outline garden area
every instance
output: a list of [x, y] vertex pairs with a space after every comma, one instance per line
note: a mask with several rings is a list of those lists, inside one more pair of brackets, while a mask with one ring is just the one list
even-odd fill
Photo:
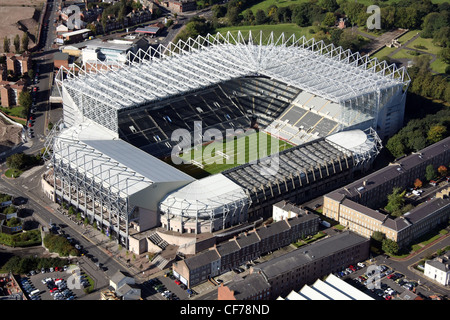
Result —
[[28, 155], [24, 153], [16, 153], [6, 158], [6, 164], [8, 168], [5, 172], [5, 176], [9, 178], [16, 178], [20, 176], [23, 172], [29, 169], [34, 166], [40, 165], [42, 162], [42, 156], [39, 154], [35, 156], [31, 155]]
[[77, 256], [79, 255], [79, 251], [70, 243], [68, 239], [62, 236], [53, 234], [51, 233], [47, 233], [49, 234], [46, 234], [43, 241], [44, 245], [49, 251], [53, 253], [57, 253], [61, 256], [65, 257], [72, 256]]
[[42, 241], [41, 239], [41, 235], [39, 230], [35, 229], [36, 230], [25, 231], [18, 233], [14, 234], [10, 234], [0, 233], [0, 243], [12, 247], [27, 247], [36, 245], [40, 245]]
[[304, 245], [310, 244], [311, 243], [326, 236], [326, 233], [320, 231], [314, 235], [307, 236], [302, 239], [298, 240], [297, 242], [293, 243], [294, 246], [298, 248]]

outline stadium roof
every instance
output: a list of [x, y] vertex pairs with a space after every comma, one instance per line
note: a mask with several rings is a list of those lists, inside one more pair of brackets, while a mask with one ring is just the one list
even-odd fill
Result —
[[154, 157], [120, 139], [112, 139], [112, 135], [106, 130], [92, 121], [88, 121], [80, 125], [63, 130], [55, 139], [54, 148], [54, 157], [72, 168], [76, 168], [80, 172], [84, 172], [90, 178], [106, 187], [110, 187], [126, 197], [146, 188], [155, 183], [177, 181], [184, 181], [189, 182], [194, 180], [192, 177]]
[[[315, 144], [311, 144], [307, 147], [302, 145], [288, 150], [273, 159], [273, 163], [278, 164], [270, 169], [275, 171], [273, 176], [265, 174], [265, 170], [269, 171], [263, 163], [239, 166], [222, 173], [213, 175], [190, 183], [183, 187], [168, 194], [166, 198], [162, 200], [160, 207], [163, 212], [193, 218], [209, 218], [235, 209], [237, 205], [248, 204], [250, 196], [246, 193], [251, 191], [253, 187], [259, 187], [264, 184], [276, 183], [277, 179], [281, 181], [283, 177], [288, 177], [296, 172], [307, 170], [311, 166], [316, 167], [321, 164], [331, 161], [335, 158], [352, 155], [355, 159], [363, 156], [358, 151], [363, 150], [372, 156], [380, 145], [369, 137], [376, 137], [375, 133], [368, 134], [360, 130], [348, 130], [328, 137], [333, 145], [320, 149], [318, 145], [314, 148]], [[308, 165], [301, 166], [295, 159], [308, 160]], [[284, 155], [290, 152], [292, 153], [292, 157], [288, 158]], [[290, 151], [301, 150], [300, 154]], [[339, 153], [334, 153], [339, 148]], [[353, 149], [348, 150], [344, 146]]]
[[170, 194], [161, 202], [161, 209], [168, 213], [177, 214], [182, 213], [183, 216], [193, 218], [209, 218], [226, 213], [240, 207], [244, 207], [249, 201], [248, 197], [244, 190], [238, 185], [221, 174], [216, 174], [205, 178], [194, 181]]
[[[219, 33], [215, 35], [200, 36], [176, 43], [171, 43], [166, 47], [161, 45], [156, 49], [151, 47], [146, 51], [139, 50], [136, 54], [129, 52], [130, 65], [122, 67], [99, 64], [96, 74], [81, 72], [77, 75], [71, 70], [61, 68], [56, 81], [65, 86], [116, 109], [126, 108], [146, 104], [176, 95], [198, 90], [228, 80], [247, 75], [265, 75], [338, 103], [381, 90], [399, 86], [406, 88], [410, 81], [406, 70], [368, 56], [363, 56], [333, 45], [327, 45], [322, 41], [301, 37], [281, 35], [276, 39], [272, 32], [268, 38], [263, 39], [262, 33], [255, 36], [250, 32], [246, 37], [240, 31], [235, 37], [229, 32], [224, 35]], [[63, 81], [63, 72], [67, 71], [67, 79]]]

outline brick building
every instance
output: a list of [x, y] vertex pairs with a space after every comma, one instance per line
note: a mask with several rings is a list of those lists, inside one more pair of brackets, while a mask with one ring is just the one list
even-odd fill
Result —
[[245, 263], [258, 258], [264, 254], [288, 245], [304, 236], [311, 235], [318, 232], [319, 216], [303, 211], [303, 215], [284, 220], [260, 227], [249, 232], [243, 233], [226, 242], [221, 243], [208, 250], [173, 264], [173, 272], [183, 283], [190, 287], [206, 281], [211, 278], [231, 270]]
[[166, 1], [161, 0], [161, 1], [156, 0], [155, 2], [159, 5], [163, 7], [168, 8], [171, 12], [176, 13], [181, 13], [191, 11], [197, 10], [197, 6], [196, 1], [188, 0], [181, 0], [177, 1], [172, 0]]
[[306, 284], [312, 284], [318, 279], [330, 273], [338, 271], [347, 266], [367, 259], [369, 255], [370, 240], [349, 231], [346, 231], [334, 236], [326, 238], [306, 246], [297, 249], [291, 252], [251, 267], [249, 275], [242, 280], [233, 281], [225, 285], [221, 285], [218, 289], [218, 300], [251, 300], [255, 299], [260, 300], [276, 299], [277, 297], [286, 295], [293, 290], [298, 290]]
[[28, 52], [21, 54], [7, 53], [6, 56], [6, 62], [7, 70], [12, 72], [17, 75], [22, 75], [28, 73], [28, 72], [31, 68], [31, 57]]
[[27, 90], [27, 86], [25, 81], [24, 80], [20, 80], [16, 82], [0, 81], [0, 89], [1, 101], [1, 105], [5, 107], [11, 107], [17, 105], [19, 102], [19, 97], [22, 92]]

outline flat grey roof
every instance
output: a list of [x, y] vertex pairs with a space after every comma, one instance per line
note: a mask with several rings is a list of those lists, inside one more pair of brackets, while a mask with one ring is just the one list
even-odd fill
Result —
[[305, 265], [311, 262], [322, 258], [349, 247], [351, 247], [369, 240], [350, 231], [346, 231], [335, 236], [330, 237], [300, 248], [291, 252], [257, 265], [252, 268], [255, 270], [262, 271], [269, 279], [280, 275], [300, 266]]

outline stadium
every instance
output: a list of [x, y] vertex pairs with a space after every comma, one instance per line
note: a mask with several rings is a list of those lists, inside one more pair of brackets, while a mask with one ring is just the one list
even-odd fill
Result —
[[[87, 72], [83, 69], [60, 69], [55, 80], [63, 99], [63, 118], [47, 137], [46, 146], [50, 168], [43, 176], [43, 191], [55, 201], [68, 203], [133, 252], [143, 253], [151, 246], [163, 248], [170, 244], [188, 247], [186, 243], [195, 243], [195, 235], [222, 232], [233, 226], [244, 226], [270, 215], [272, 204], [285, 199], [299, 204], [349, 181], [355, 172], [367, 170], [379, 152], [382, 139], [395, 133], [403, 124], [406, 90], [410, 82], [406, 70], [320, 41], [282, 34], [278, 36], [239, 32], [235, 37], [231, 33], [202, 36], [130, 54], [126, 66], [100, 61]], [[224, 141], [243, 141], [241, 151], [247, 155], [244, 161], [225, 161], [238, 156], [221, 147]], [[254, 150], [255, 144], [263, 145], [266, 140], [269, 151]], [[174, 152], [184, 160], [181, 165], [174, 165]], [[207, 167], [211, 162], [217, 164], [220, 158], [227, 163]], [[210, 157], [204, 157], [209, 147], [213, 150]], [[183, 235], [193, 235], [187, 240], [180, 240]], [[207, 132], [221, 138], [213, 140]], [[189, 142], [180, 147], [180, 139]], [[198, 151], [202, 157], [192, 157]]]

